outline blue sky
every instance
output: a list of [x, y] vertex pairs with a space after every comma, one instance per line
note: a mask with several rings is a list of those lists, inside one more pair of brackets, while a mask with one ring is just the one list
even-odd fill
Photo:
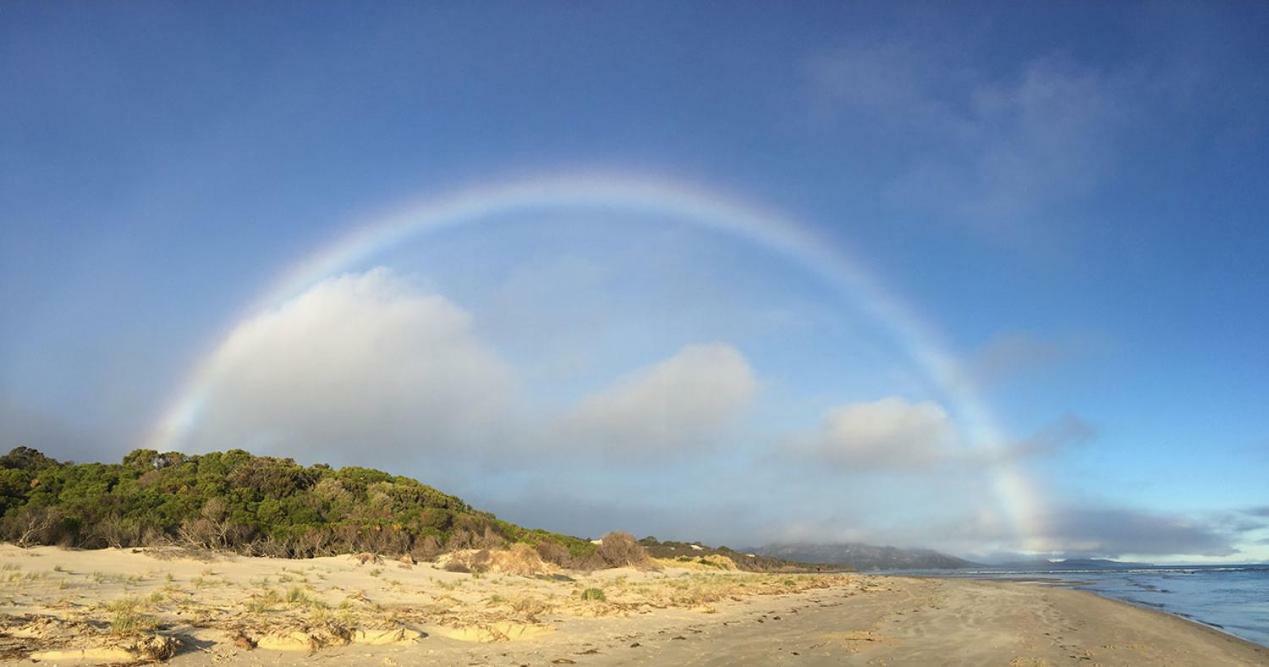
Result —
[[[1242, 4], [855, 4], [626, 5], [184, 4], [8, 3], [0, 17], [0, 438], [72, 459], [114, 459], [144, 440], [200, 359], [220, 359], [214, 398], [184, 447], [246, 447], [311, 461], [372, 462], [455, 491], [512, 519], [587, 534], [614, 528], [735, 543], [820, 538], [931, 545], [963, 553], [1028, 549], [1027, 537], [1001, 527], [1002, 498], [981, 493], [993, 465], [931, 447], [963, 450], [963, 417], [886, 325], [788, 256], [675, 219], [619, 210], [527, 210], [400, 242], [342, 270], [296, 302], [249, 310], [281, 272], [363, 222], [403, 204], [480, 184], [565, 172], [639, 173], [783, 211], [853, 257], [928, 324], [1002, 424], [1009, 463], [1044, 502], [1030, 550], [1165, 559], [1269, 559], [1268, 503], [1269, 227], [1264, 221], [1269, 171], [1269, 8]], [[316, 361], [366, 341], [396, 341], [325, 365]], [[328, 413], [340, 418], [327, 432], [305, 430]], [[250, 393], [276, 380], [284, 401]], [[399, 412], [435, 416], [444, 426], [402, 418]], [[359, 382], [383, 392], [338, 393]]]

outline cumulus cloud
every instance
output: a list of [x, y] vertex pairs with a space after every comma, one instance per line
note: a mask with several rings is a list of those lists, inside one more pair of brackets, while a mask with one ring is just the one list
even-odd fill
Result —
[[817, 434], [796, 440], [790, 447], [823, 462], [849, 469], [906, 469], [926, 467], [943, 461], [955, 439], [955, 432], [949, 415], [939, 404], [930, 401], [912, 402], [900, 397], [887, 397], [876, 401], [847, 404], [831, 409], [826, 413]]
[[410, 458], [416, 453], [471, 448], [498, 434], [491, 431], [504, 422], [514, 390], [513, 373], [499, 357], [472, 333], [469, 314], [440, 295], [422, 293], [407, 281], [381, 268], [367, 273], [330, 278], [290, 302], [239, 325], [215, 355], [209, 392], [190, 446], [197, 448], [239, 447], [325, 461], [369, 464]]
[[714, 435], [749, 403], [758, 388], [755, 376], [745, 357], [734, 347], [721, 343], [687, 345], [669, 358], [634, 372], [583, 400], [559, 421], [556, 428], [563, 440], [605, 453], [621, 453], [637, 456], [655, 452], [664, 453], [711, 444]]

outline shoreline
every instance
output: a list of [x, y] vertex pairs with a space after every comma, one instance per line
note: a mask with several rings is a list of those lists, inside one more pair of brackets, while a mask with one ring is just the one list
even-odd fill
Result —
[[[919, 578], [980, 581], [1045, 586], [1088, 593], [1105, 600], [1126, 604], [1141, 610], [1160, 613], [1173, 617], [1248, 643], [1254, 646], [1269, 649], [1269, 643], [1262, 643], [1251, 638], [1242, 636], [1216, 623], [1210, 622], [1164, 605], [1123, 598], [1092, 588], [1094, 581], [1086, 579], [1070, 579], [1059, 576], [1043, 577], [1021, 574], [1014, 576], [949, 575], [920, 574], [913, 577]], [[897, 572], [893, 572], [880, 576], [908, 576]]]
[[0, 664], [116, 664], [161, 659], [181, 667], [244, 664], [294, 667], [317, 658], [329, 664], [560, 664], [685, 665], [972, 664], [1048, 665], [1077, 663], [1221, 665], [1269, 664], [1269, 649], [1191, 620], [1079, 589], [1008, 581], [848, 574], [760, 574], [662, 564], [661, 569], [539, 573], [527, 576], [449, 572], [432, 564], [338, 557], [292, 560], [227, 556], [208, 561], [126, 550], [71, 551], [48, 547], [25, 549], [0, 544]]
[[1197, 618], [1173, 611], [1163, 607], [1137, 601], [1127, 600], [1104, 594], [1098, 591], [1080, 588], [1066, 588], [1074, 591], [1091, 595], [1106, 601], [1128, 606], [1137, 610], [1152, 613], [1162, 614], [1174, 619], [1187, 623], [1202, 630], [1216, 633], [1223, 637], [1227, 637], [1260, 649], [1269, 650], [1269, 645], [1261, 644], [1228, 631], [1223, 626], [1203, 621]]

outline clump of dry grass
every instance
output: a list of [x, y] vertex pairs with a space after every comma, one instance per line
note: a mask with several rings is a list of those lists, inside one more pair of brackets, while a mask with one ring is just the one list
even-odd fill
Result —
[[158, 625], [157, 619], [146, 612], [149, 606], [147, 601], [140, 598], [131, 597], [119, 599], [108, 604], [106, 608], [111, 613], [110, 632], [116, 635], [134, 635], [153, 631]]
[[544, 600], [530, 596], [525, 596], [511, 600], [510, 605], [511, 609], [522, 616], [527, 620], [531, 622], [537, 622], [539, 616], [553, 610], [553, 605]]
[[160, 560], [167, 560], [188, 559], [209, 562], [220, 560], [222, 555], [210, 549], [185, 545], [180, 546], [170, 545], [157, 545], [141, 548], [141, 552], [150, 557]]
[[271, 611], [283, 602], [282, 596], [274, 589], [267, 589], [262, 593], [253, 593], [246, 603], [247, 610], [253, 613], [266, 613]]
[[293, 607], [301, 607], [315, 609], [323, 609], [327, 607], [326, 603], [310, 594], [307, 590], [299, 586], [295, 586], [288, 589], [285, 599], [287, 604]]
[[1, 580], [7, 583], [20, 583], [46, 579], [49, 574], [42, 572], [21, 572], [19, 568], [16, 566], [11, 568], [6, 568], [7, 573]]
[[208, 578], [201, 576], [193, 578], [192, 582], [196, 588], [205, 588], [219, 586], [227, 586], [228, 582], [216, 579]]

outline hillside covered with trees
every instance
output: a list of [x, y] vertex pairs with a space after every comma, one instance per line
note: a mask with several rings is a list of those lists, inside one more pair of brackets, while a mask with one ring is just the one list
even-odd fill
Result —
[[603, 556], [590, 541], [514, 525], [413, 479], [361, 467], [302, 466], [290, 459], [256, 456], [241, 450], [192, 455], [148, 450], [131, 451], [119, 464], [59, 462], [29, 447], [19, 447], [0, 458], [0, 538], [22, 545], [42, 544], [89, 548], [176, 545], [279, 557], [307, 557], [359, 552], [408, 555], [427, 560], [442, 552], [471, 548], [493, 548], [516, 542], [531, 544], [545, 560], [566, 566], [583, 567], [603, 566]]

